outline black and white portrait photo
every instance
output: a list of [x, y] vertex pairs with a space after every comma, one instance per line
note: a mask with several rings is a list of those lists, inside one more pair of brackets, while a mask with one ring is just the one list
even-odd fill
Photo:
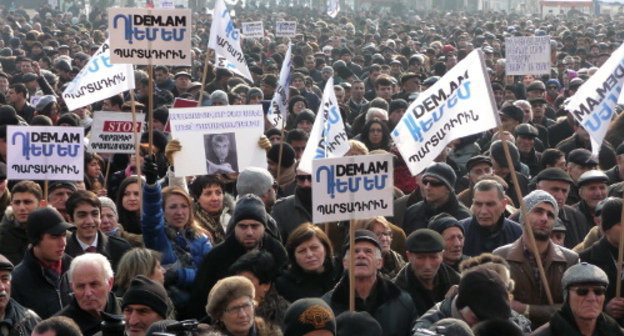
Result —
[[204, 137], [207, 171], [208, 175], [214, 174], [233, 173], [238, 171], [238, 161], [236, 147], [235, 133], [231, 132], [230, 133], [214, 134], [206, 134]]

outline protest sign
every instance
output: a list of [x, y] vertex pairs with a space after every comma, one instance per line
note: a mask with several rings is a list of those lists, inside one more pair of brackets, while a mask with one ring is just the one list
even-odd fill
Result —
[[169, 119], [171, 124], [172, 138], [179, 140], [182, 146], [182, 150], [176, 154], [174, 159], [176, 163], [182, 162], [185, 164], [175, 164], [175, 176], [186, 176], [238, 172], [249, 166], [266, 168], [266, 152], [258, 145], [258, 141], [263, 134], [264, 126], [264, 114], [261, 105], [231, 105], [229, 106], [197, 107], [193, 108], [170, 109]]
[[350, 148], [347, 135], [334, 91], [333, 77], [330, 77], [326, 83], [321, 103], [305, 149], [298, 167], [299, 170], [310, 173], [312, 172], [312, 160], [317, 159], [342, 157]]
[[278, 37], [291, 37], [289, 38], [295, 37], [296, 33], [297, 24], [296, 21], [277, 21], [276, 24], [276, 31], [275, 36]]
[[327, 0], [327, 15], [331, 17], [331, 18], [335, 18], [340, 10], [340, 5], [338, 0]]
[[288, 116], [289, 88], [290, 83], [291, 53], [292, 45], [290, 42], [282, 65], [280, 75], [274, 95], [271, 101], [267, 115], [267, 119], [272, 126], [276, 128], [281, 129]]
[[[138, 139], [135, 139], [135, 136], [132, 119], [132, 114], [127, 113], [113, 112], [97, 111], [94, 115], [91, 131], [91, 137], [89, 143], [89, 151], [100, 153], [120, 153], [131, 154], [135, 153], [135, 145]], [[143, 123], [140, 121], [135, 124], [139, 137], [143, 130]], [[144, 120], [144, 116], [140, 114], [135, 118], [138, 120]]]
[[35, 126], [7, 126], [7, 178], [11, 180], [25, 179], [40, 180], [63, 180], [82, 181], [84, 169], [83, 127]]
[[72, 111], [82, 107], [112, 96], [135, 88], [134, 70], [132, 64], [112, 64], [110, 58], [110, 47], [108, 39], [96, 52], [73, 80], [69, 84], [62, 95], [69, 111]]
[[506, 68], [505, 75], [519, 75], [532, 74], [537, 75], [546, 74], [550, 74], [551, 69], [550, 62], [550, 54], [551, 50], [550, 43], [550, 36], [524, 36], [520, 37], [507, 37], [505, 40], [505, 64]]
[[416, 100], [411, 103], [406, 112], [391, 134], [393, 139], [412, 175], [416, 175], [427, 167], [452, 140], [462, 137], [486, 131], [497, 126], [497, 110], [481, 50], [475, 50], [458, 63], [431, 87], [419, 95]]
[[223, 0], [216, 0], [210, 32], [208, 47], [215, 50], [216, 63], [216, 67], [227, 68], [237, 73], [253, 82], [251, 75], [247, 66], [245, 58], [240, 45], [240, 34], [235, 28], [228, 11]]
[[246, 38], [260, 38], [264, 37], [264, 33], [263, 22], [261, 21], [256, 21], [252, 22], [243, 22], [242, 25], [242, 35]]
[[[196, 107], [198, 106], [198, 102], [194, 100], [187, 99], [176, 97], [174, 100], [172, 107], [175, 108], [179, 108]], [[164, 131], [170, 133], [171, 129], [169, 119], [168, 119], [165, 125]]]
[[353, 156], [338, 158], [314, 160], [312, 174], [312, 214], [314, 223], [320, 223], [389, 215], [393, 215], [393, 159], [391, 155], [373, 155]]
[[565, 104], [565, 109], [571, 112], [573, 116], [583, 127], [589, 134], [591, 142], [592, 154], [597, 157], [610, 123], [615, 114], [614, 110], [617, 104], [623, 102], [621, 95], [622, 87], [624, 80], [624, 45], [621, 45], [600, 68], [600, 69], [587, 80]]
[[125, 63], [130, 64], [177, 65], [192, 65], [191, 44], [191, 11], [187, 9], [152, 9], [130, 8], [109, 8], [108, 21], [111, 51], [111, 60], [113, 64]]

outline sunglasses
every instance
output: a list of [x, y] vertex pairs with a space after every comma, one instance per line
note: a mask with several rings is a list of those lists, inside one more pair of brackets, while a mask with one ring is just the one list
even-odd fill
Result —
[[422, 180], [422, 184], [425, 185], [429, 185], [433, 187], [440, 187], [445, 185], [443, 182], [439, 181], [437, 181], [425, 179], [426, 180]]
[[606, 288], [602, 287], [594, 287], [592, 288], [582, 288], [570, 289], [573, 291], [578, 295], [580, 296], [584, 296], [588, 295], [591, 289], [596, 296], [601, 296], [605, 294], [606, 292]]
[[311, 181], [312, 179], [311, 175], [296, 175], [296, 177], [297, 181], [301, 182], [305, 182], [307, 179], [307, 181]]

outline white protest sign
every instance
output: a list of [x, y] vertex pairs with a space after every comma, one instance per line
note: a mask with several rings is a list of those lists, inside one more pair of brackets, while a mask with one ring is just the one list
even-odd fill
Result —
[[327, 0], [327, 15], [331, 17], [331, 18], [335, 18], [339, 12], [340, 10], [340, 5], [338, 0]]
[[615, 114], [614, 109], [621, 97], [622, 86], [624, 81], [624, 45], [621, 45], [600, 68], [596, 73], [589, 78], [565, 104], [566, 110], [571, 112], [574, 117], [590, 135], [592, 154], [597, 157], [610, 123]]
[[296, 33], [297, 24], [296, 21], [277, 21], [276, 24], [276, 31], [275, 36], [278, 37], [291, 37], [289, 38], [295, 37]]
[[393, 214], [393, 160], [391, 155], [366, 155], [327, 159], [313, 160], [312, 187], [312, 214], [314, 223], [320, 223], [356, 219], [360, 219]]
[[342, 157], [350, 148], [346, 132], [335, 94], [333, 77], [330, 77], [326, 83], [322, 100], [317, 113], [313, 127], [310, 133], [309, 139], [297, 169], [307, 172], [312, 172], [312, 160], [317, 159]]
[[263, 22], [261, 21], [256, 21], [252, 22], [243, 22], [242, 25], [242, 35], [246, 38], [260, 38], [264, 37], [264, 31]]
[[170, 109], [169, 120], [171, 126], [172, 138], [177, 139], [181, 142], [182, 150], [174, 156], [176, 176], [186, 176], [238, 172], [250, 166], [266, 168], [266, 152], [258, 145], [258, 141], [263, 134], [264, 126], [264, 114], [261, 105], [231, 105], [222, 106]]
[[7, 178], [11, 180], [27, 179], [38, 180], [70, 180], [74, 181], [83, 180], [84, 164], [83, 127], [33, 126], [7, 126]]
[[274, 95], [271, 101], [267, 115], [267, 119], [272, 126], [281, 130], [284, 122], [286, 121], [288, 114], [288, 108], [291, 64], [291, 53], [292, 45], [290, 42], [281, 68], [280, 75]]
[[134, 70], [132, 64], [112, 64], [110, 58], [110, 47], [108, 39], [96, 52], [73, 80], [69, 84], [62, 95], [69, 111], [72, 111], [82, 107], [112, 96], [135, 88]]
[[108, 25], [110, 40], [112, 63], [167, 65], [191, 65], [192, 58], [191, 53], [191, 11], [187, 9], [151, 9], [129, 8], [110, 8], [108, 14]]
[[551, 64], [550, 54], [551, 50], [550, 41], [550, 36], [525, 36], [521, 37], [507, 37], [505, 40], [505, 64], [506, 68], [505, 75], [519, 75], [532, 74], [536, 75], [545, 74], [550, 74], [551, 70], [550, 62]]
[[215, 4], [213, 19], [211, 26], [208, 47], [215, 50], [216, 64], [217, 67], [227, 68], [237, 73], [253, 82], [251, 75], [247, 66], [245, 58], [240, 45], [241, 36], [235, 28], [228, 11], [223, 0], [217, 0]]
[[[94, 115], [91, 130], [91, 136], [89, 144], [89, 151], [100, 153], [120, 153], [131, 154], [135, 153], [135, 145], [138, 139], [135, 139], [132, 118], [132, 114], [128, 113], [96, 111]], [[143, 124], [144, 116], [139, 113], [136, 118], [137, 122], [135, 124], [139, 137], [143, 129]]]
[[491, 89], [481, 50], [475, 50], [450, 70], [430, 88], [419, 95], [415, 101], [411, 103], [406, 112], [391, 134], [412, 175], [416, 175], [427, 167], [452, 140], [485, 131], [497, 126], [497, 110]]

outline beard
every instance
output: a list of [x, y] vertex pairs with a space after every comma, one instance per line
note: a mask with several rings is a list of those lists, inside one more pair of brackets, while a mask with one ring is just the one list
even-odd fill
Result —
[[533, 233], [534, 238], [538, 241], [547, 241], [549, 238], [550, 240], [550, 234], [543, 232], [539, 232], [534, 230]]

